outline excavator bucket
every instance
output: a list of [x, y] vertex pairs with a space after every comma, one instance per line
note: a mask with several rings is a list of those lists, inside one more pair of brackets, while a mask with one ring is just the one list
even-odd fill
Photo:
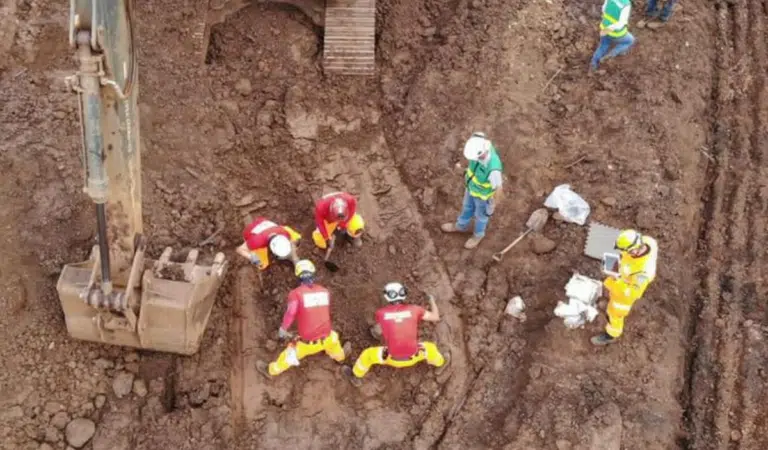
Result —
[[196, 353], [200, 346], [218, 289], [223, 279], [227, 264], [223, 253], [217, 253], [211, 265], [198, 265], [199, 252], [191, 249], [182, 262], [171, 261], [172, 249], [167, 247], [158, 261], [145, 258], [144, 245], [139, 245], [134, 255], [129, 277], [124, 286], [115, 288], [115, 295], [105, 296], [97, 289], [100, 267], [98, 246], [94, 247], [88, 261], [65, 265], [60, 276], [57, 287], [69, 334], [76, 339], [188, 355]]

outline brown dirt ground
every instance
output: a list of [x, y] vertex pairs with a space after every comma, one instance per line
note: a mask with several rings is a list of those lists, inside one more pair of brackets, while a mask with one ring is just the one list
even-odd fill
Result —
[[[768, 1], [682, 2], [669, 27], [656, 31], [633, 29], [639, 44], [629, 55], [606, 64], [604, 73], [588, 78], [586, 68], [595, 44], [600, 2], [493, 0], [378, 1], [376, 79], [325, 77], [318, 67], [323, 33], [296, 9], [259, 4], [246, 7], [212, 29], [210, 46], [193, 36], [206, 23], [206, 1], [158, 0], [138, 3], [145, 228], [154, 257], [167, 245], [192, 248], [226, 223], [226, 230], [205, 252], [226, 251], [234, 264], [219, 295], [199, 354], [188, 358], [73, 341], [67, 335], [54, 284], [64, 263], [85, 259], [95, 237], [92, 208], [83, 194], [75, 98], [62, 83], [74, 68], [67, 42], [67, 1], [8, 0], [0, 8], [0, 238], [4, 244], [0, 270], [0, 441], [2, 449], [66, 449], [63, 428], [71, 418], [86, 417], [96, 422], [96, 433], [85, 449], [361, 448], [650, 449], [768, 449], [768, 364], [765, 247], [768, 188], [768, 101], [766, 97]], [[259, 213], [299, 228], [306, 237], [300, 253], [320, 258], [310, 240], [312, 199], [329, 189], [346, 189], [358, 194], [370, 229], [364, 249], [340, 248], [336, 256], [343, 268], [337, 275], [321, 272], [320, 281], [333, 290], [335, 328], [354, 345], [353, 358], [374, 341], [367, 333], [384, 282], [397, 279], [411, 285], [413, 302], [425, 303], [419, 291], [435, 292], [445, 320], [423, 331], [454, 357], [451, 369], [437, 378], [429, 367], [373, 370], [359, 391], [338, 377], [336, 363], [320, 356], [268, 383], [254, 372], [254, 361], [274, 357], [279, 349], [274, 337], [292, 278], [288, 267], [274, 266], [260, 288], [255, 273], [234, 254], [243, 219], [234, 204], [247, 193], [258, 198]], [[537, 256], [530, 237], [495, 266], [489, 257], [512, 240], [555, 185], [567, 182], [592, 204], [592, 219], [618, 227], [635, 226], [660, 240], [659, 277], [628, 319], [625, 337], [618, 345], [596, 350], [587, 340], [603, 326], [603, 317], [581, 330], [567, 330], [552, 311], [572, 271], [598, 276], [596, 264], [582, 255], [587, 228], [552, 221], [542, 234], [558, 243], [555, 251]], [[456, 216], [462, 188], [456, 164], [464, 138], [477, 128], [486, 131], [500, 150], [506, 166], [506, 197], [491, 222], [488, 237], [475, 252], [464, 251], [461, 238], [440, 234], [439, 224]], [[506, 299], [520, 294], [528, 305], [526, 322], [504, 316]], [[632, 21], [640, 19], [645, 2], [639, 2]]]

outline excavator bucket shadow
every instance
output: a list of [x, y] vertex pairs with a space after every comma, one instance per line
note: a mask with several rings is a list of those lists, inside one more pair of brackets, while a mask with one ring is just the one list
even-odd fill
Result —
[[88, 261], [65, 265], [58, 280], [57, 289], [64, 314], [68, 333], [74, 338], [89, 341], [185, 355], [195, 354], [199, 349], [216, 296], [228, 264], [223, 253], [217, 253], [211, 266], [197, 265], [198, 249], [190, 250], [184, 262], [175, 262], [171, 260], [173, 249], [168, 246], [158, 260], [152, 260], [145, 257], [145, 244], [136, 247], [128, 279], [122, 286], [114, 288], [115, 293], [109, 296], [102, 295], [98, 288], [100, 265], [98, 247], [94, 246]]

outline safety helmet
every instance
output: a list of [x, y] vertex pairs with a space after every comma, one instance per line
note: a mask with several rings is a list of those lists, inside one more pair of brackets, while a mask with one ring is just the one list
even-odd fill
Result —
[[316, 271], [314, 264], [309, 260], [304, 259], [297, 262], [295, 266], [295, 275], [303, 280], [308, 278], [311, 279], [314, 275]]
[[615, 249], [623, 251], [630, 251], [638, 248], [643, 244], [642, 239], [642, 235], [637, 231], [633, 229], [626, 229], [622, 230], [616, 239], [615, 244]]
[[348, 211], [348, 205], [346, 201], [342, 198], [338, 197], [333, 200], [330, 206], [330, 210], [333, 215], [340, 219], [346, 218]]
[[483, 132], [476, 132], [466, 141], [463, 152], [465, 158], [471, 161], [477, 161], [484, 152], [490, 147], [490, 143]]
[[288, 238], [279, 234], [272, 237], [269, 242], [269, 248], [271, 252], [279, 258], [284, 258], [288, 257], [291, 252], [291, 243]]
[[405, 301], [407, 294], [407, 288], [399, 282], [391, 282], [386, 284], [383, 291], [385, 300], [390, 303], [401, 301]]

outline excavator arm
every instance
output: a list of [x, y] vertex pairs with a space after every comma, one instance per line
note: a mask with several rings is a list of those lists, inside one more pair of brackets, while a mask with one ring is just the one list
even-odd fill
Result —
[[132, 0], [71, 0], [69, 42], [77, 64], [77, 72], [66, 80], [68, 85], [78, 98], [84, 177], [84, 191], [94, 203], [98, 244], [93, 248], [88, 261], [66, 265], [62, 270], [57, 287], [69, 334], [78, 339], [185, 354], [197, 352], [219, 287], [227, 265], [223, 253], [216, 253], [211, 265], [198, 265], [199, 250], [192, 249], [178, 262], [169, 246], [157, 261], [145, 257], [146, 244], [142, 224], [141, 171], [141, 151], [137, 102], [139, 89], [134, 30]]

